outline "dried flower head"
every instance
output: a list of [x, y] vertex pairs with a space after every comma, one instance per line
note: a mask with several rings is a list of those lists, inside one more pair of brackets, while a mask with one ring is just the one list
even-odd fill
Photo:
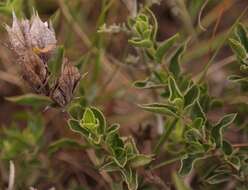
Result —
[[19, 59], [19, 63], [21, 63], [22, 74], [25, 81], [29, 84], [31, 88], [35, 90], [36, 93], [41, 94], [48, 95], [49, 93], [49, 88], [48, 84], [49, 74], [47, 66], [40, 58], [40, 57], [33, 52], [31, 51], [26, 51], [26, 53], [22, 55]]
[[36, 12], [32, 17], [31, 20], [24, 19], [19, 21], [13, 12], [13, 22], [12, 27], [6, 25], [6, 30], [7, 30], [11, 47], [17, 56], [17, 62], [20, 64], [22, 73], [24, 79], [36, 93], [45, 95], [49, 96], [53, 99], [56, 104], [62, 107], [66, 106], [71, 100], [73, 96], [73, 92], [81, 77], [81, 76], [77, 68], [70, 63], [67, 59], [63, 57], [63, 61], [62, 68], [60, 75], [54, 84], [55, 85], [50, 86], [48, 81], [50, 74], [48, 70], [48, 63], [56, 47], [56, 40], [55, 33], [51, 25], [46, 22], [42, 22]]
[[71, 100], [73, 96], [73, 93], [81, 77], [81, 76], [77, 68], [70, 63], [67, 59], [64, 59], [63, 65], [62, 66], [62, 70], [60, 75], [54, 87], [51, 92], [51, 97], [59, 106], [63, 107], [67, 105]]
[[56, 43], [57, 43], [54, 30], [52, 26], [46, 22], [42, 22], [37, 13], [36, 13], [32, 16], [31, 20], [24, 19], [19, 21], [16, 16], [14, 12], [13, 13], [13, 20], [12, 27], [6, 25], [6, 29], [8, 33], [11, 46], [15, 53], [20, 56], [24, 54], [27, 49], [37, 50], [41, 50], [48, 47], [51, 47], [47, 53], [49, 53], [55, 49], [56, 47]]

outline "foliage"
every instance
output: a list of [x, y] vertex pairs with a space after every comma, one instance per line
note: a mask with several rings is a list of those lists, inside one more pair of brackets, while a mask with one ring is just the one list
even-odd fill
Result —
[[[179, 190], [200, 189], [221, 189], [234, 184], [234, 189], [248, 189], [248, 180], [247, 109], [248, 34], [246, 25], [239, 23], [244, 13], [236, 20], [228, 33], [224, 37], [220, 37], [221, 43], [214, 41], [215, 33], [209, 41], [220, 45], [217, 46], [210, 44], [210, 48], [199, 49], [207, 54], [214, 53], [201, 72], [194, 74], [186, 69], [188, 61], [193, 64], [191, 57], [194, 42], [203, 45], [199, 41], [200, 32], [194, 28], [194, 21], [200, 14], [198, 22], [201, 22], [201, 15], [205, 5], [204, 1], [191, 1], [187, 4], [183, 1], [172, 1], [168, 3], [178, 15], [184, 26], [184, 30], [174, 34], [162, 41], [158, 41], [159, 37], [159, 22], [151, 8], [156, 4], [159, 8], [158, 1], [147, 1], [136, 10], [131, 10], [132, 6], [128, 1], [123, 1], [131, 13], [124, 23], [107, 25], [107, 15], [116, 4], [111, 0], [102, 0], [99, 4], [100, 13], [96, 19], [97, 31], [89, 38], [82, 29], [83, 25], [79, 2], [73, 3], [74, 7], [62, 0], [58, 0], [58, 9], [52, 18], [55, 27], [61, 13], [67, 23], [64, 31], [70, 31], [70, 37], [65, 41], [63, 46], [58, 46], [52, 54], [49, 61], [42, 57], [47, 63], [47, 83], [54, 87], [46, 96], [30, 93], [22, 95], [5, 97], [6, 100], [28, 110], [22, 113], [18, 112], [9, 126], [1, 126], [0, 137], [0, 169], [1, 173], [7, 173], [9, 161], [13, 161], [17, 170], [15, 177], [15, 185], [17, 189], [29, 188], [36, 185], [41, 189], [51, 187], [73, 189], [84, 189], [93, 188], [138, 190], [175, 189]], [[228, 76], [229, 81], [223, 89], [223, 93], [218, 97], [213, 94], [208, 76], [212, 63], [220, 49], [226, 42], [234, 54], [238, 64], [232, 64], [234, 68], [239, 67], [238, 74]], [[144, 134], [122, 135], [124, 129], [123, 120], [132, 127], [136, 112], [121, 115], [120, 124], [115, 123], [108, 108], [104, 101], [108, 101], [115, 107], [115, 97], [120, 97], [121, 102], [128, 99], [144, 117], [135, 124], [142, 126], [149, 120], [152, 124], [150, 128], [157, 129], [154, 140], [149, 138], [151, 149], [147, 154], [145, 145], [150, 134]], [[35, 3], [12, 0], [0, 4], [0, 13], [9, 17], [13, 8], [18, 16], [31, 14], [30, 8]], [[123, 60], [119, 61], [112, 54], [108, 54], [108, 35], [123, 35], [127, 37], [128, 47], [122, 52]], [[80, 73], [90, 73], [84, 78], [78, 76], [80, 82], [65, 72], [61, 78], [65, 56], [70, 53], [76, 57], [75, 64], [71, 66]], [[77, 42], [72, 34], [71, 30], [76, 33], [87, 49], [86, 53], [76, 55], [76, 49], [72, 44]], [[115, 89], [107, 94], [106, 90], [110, 82], [115, 83], [121, 83], [124, 92]], [[232, 139], [233, 131], [237, 132], [240, 138], [238, 144]], [[109, 74], [112, 68], [111, 61], [117, 64], [116, 70]], [[54, 121], [59, 126], [59, 130], [50, 128]], [[59, 122], [51, 115], [53, 111], [59, 115]], [[208, 6], [219, 5], [219, 2], [212, 0]], [[58, 102], [64, 100], [60, 107], [54, 104], [56, 97]], [[129, 91], [129, 82], [137, 89]], [[136, 98], [132, 97], [140, 94], [149, 98]], [[123, 68], [123, 72], [115, 78], [115, 74]], [[5, 183], [10, 183], [5, 175], [3, 175]], [[62, 124], [66, 121], [68, 127], [64, 129]], [[0, 187], [5, 187], [4, 182], [0, 182]], [[220, 18], [216, 18], [216, 28]], [[40, 182], [48, 185], [38, 186]], [[103, 107], [104, 113], [97, 107]], [[38, 53], [33, 48], [31, 53]], [[171, 167], [165, 167], [170, 164], [175, 164]], [[60, 97], [56, 96], [56, 89]], [[232, 97], [226, 100], [229, 94]], [[130, 81], [125, 83], [127, 77]], [[68, 163], [72, 168], [66, 167]], [[203, 24], [209, 24], [206, 20]], [[149, 127], [145, 126], [149, 133]], [[196, 52], [197, 56], [202, 53]], [[77, 89], [76, 84], [80, 83]], [[168, 173], [173, 174], [168, 177]], [[92, 185], [96, 181], [96, 186]], [[45, 50], [41, 49], [39, 53]], [[237, 71], [233, 69], [232, 73]]]

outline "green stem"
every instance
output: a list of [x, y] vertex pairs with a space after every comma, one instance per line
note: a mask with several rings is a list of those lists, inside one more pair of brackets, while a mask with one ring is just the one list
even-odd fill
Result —
[[178, 120], [178, 118], [174, 118], [174, 119], [169, 126], [167, 130], [166, 129], [160, 138], [156, 146], [155, 145], [155, 149], [153, 153], [156, 154], [157, 154], [163, 145], [168, 139], [169, 136], [173, 130], [175, 125], [176, 125], [176, 124]]
[[180, 160], [181, 160], [181, 157], [178, 157], [168, 160], [162, 162], [157, 165], [153, 166], [152, 166], [148, 169], [152, 170], [159, 169], [157, 168], [163, 167], [167, 165], [171, 164]]

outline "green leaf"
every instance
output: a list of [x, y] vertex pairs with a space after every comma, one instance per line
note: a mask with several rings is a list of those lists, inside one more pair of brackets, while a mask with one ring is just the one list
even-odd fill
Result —
[[105, 118], [103, 114], [100, 110], [95, 107], [91, 107], [91, 111], [93, 112], [94, 116], [97, 120], [99, 124], [99, 130], [101, 131], [98, 131], [102, 134], [104, 134], [106, 129], [106, 124], [107, 126]]
[[84, 110], [79, 103], [72, 103], [68, 109], [68, 111], [70, 115], [73, 119], [80, 120], [82, 119], [84, 112]]
[[158, 103], [150, 103], [152, 104], [147, 104], [139, 105], [141, 108], [147, 111], [149, 111], [155, 113], [166, 115], [177, 117], [178, 117], [177, 112], [177, 110], [174, 106], [166, 104]]
[[179, 34], [176, 34], [173, 36], [161, 43], [156, 51], [155, 56], [157, 62], [160, 63], [161, 63], [164, 56], [169, 49], [170, 48], [173, 46], [178, 39], [179, 38]]
[[149, 48], [152, 47], [153, 44], [151, 40], [149, 39], [142, 39], [144, 40], [140, 39], [131, 39], [127, 41], [129, 42], [129, 43], [134, 46], [137, 47]]
[[248, 51], [248, 41], [246, 28], [240, 23], [239, 23], [236, 29], [236, 34], [240, 41], [243, 46], [245, 47], [246, 51]]
[[169, 76], [168, 83], [169, 91], [170, 95], [169, 96], [169, 100], [171, 103], [175, 103], [175, 100], [178, 99], [183, 99], [183, 96], [179, 88], [178, 87], [176, 82], [174, 78], [170, 77]]
[[193, 120], [192, 127], [193, 128], [200, 130], [201, 129], [202, 130], [204, 124], [203, 119], [199, 117], [200, 118], [196, 118]]
[[198, 100], [200, 93], [200, 92], [197, 86], [195, 85], [191, 87], [186, 93], [184, 97], [184, 105], [185, 109], [186, 109], [194, 104], [196, 100]]
[[162, 147], [163, 147], [164, 144], [168, 139], [174, 129], [175, 129], [178, 122], [178, 119], [177, 118], [173, 118], [173, 120], [169, 120], [165, 123], [165, 127], [164, 127], [165, 129], [157, 142], [153, 151], [153, 153], [157, 155]]
[[52, 154], [58, 151], [59, 149], [64, 148], [73, 148], [84, 149], [88, 147], [86, 144], [82, 144], [75, 140], [67, 138], [63, 138], [58, 140], [54, 142], [53, 142], [49, 145], [48, 150], [49, 154]]
[[183, 44], [183, 45], [178, 48], [176, 52], [173, 56], [170, 61], [169, 70], [172, 74], [173, 73], [174, 76], [177, 77], [181, 74], [180, 64], [182, 56], [186, 48], [186, 43]]
[[182, 179], [174, 172], [172, 176], [176, 189], [177, 190], [190, 190], [190, 188], [186, 186], [186, 185]]
[[232, 165], [236, 170], [240, 170], [241, 164], [240, 158], [237, 156], [232, 156], [227, 159], [228, 163]]
[[159, 87], [163, 86], [160, 84], [157, 83], [159, 82], [152, 81], [152, 80], [148, 78], [148, 79], [143, 80], [135, 81], [133, 85], [137, 88], [142, 89], [149, 89]]
[[137, 88], [147, 88], [145, 87], [149, 85], [147, 85], [149, 82], [149, 78], [144, 80], [135, 81], [133, 85]]
[[230, 180], [230, 175], [227, 173], [220, 173], [213, 175], [206, 180], [207, 183], [208, 181], [208, 183], [213, 185], [216, 184], [222, 183]]
[[91, 108], [86, 108], [84, 113], [83, 116], [83, 117], [80, 122], [81, 127], [84, 128], [89, 131], [91, 136], [89, 137], [94, 138], [90, 140], [92, 140], [97, 138], [99, 141], [99, 138], [97, 136], [100, 131], [99, 130], [99, 121], [95, 116]]
[[153, 74], [155, 78], [159, 81], [159, 84], [163, 83], [161, 84], [167, 84], [168, 82], [168, 77], [169, 75], [166, 71], [162, 70], [156, 70], [158, 71], [153, 71]]
[[185, 155], [185, 156], [181, 161], [181, 166], [179, 170], [179, 174], [182, 176], [184, 176], [190, 173], [190, 172], [194, 166], [194, 165], [196, 161], [204, 158], [204, 153], [197, 153], [195, 154], [189, 154]]
[[95, 124], [96, 123], [96, 119], [94, 114], [92, 110], [90, 108], [86, 108], [84, 114], [83, 113], [82, 123], [87, 124]]
[[229, 39], [229, 44], [234, 53], [237, 55], [239, 59], [243, 60], [247, 58], [247, 54], [246, 50], [242, 44], [238, 41], [234, 39]]
[[93, 132], [91, 130], [87, 140], [93, 145], [97, 145], [97, 146], [101, 144], [101, 142], [103, 135], [95, 133], [91, 133]]
[[126, 141], [125, 139], [125, 144], [124, 146], [127, 154], [128, 160], [132, 159], [133, 158], [138, 154], [139, 154], [139, 152], [136, 146], [136, 144], [133, 138], [132, 137], [128, 137]]
[[62, 65], [63, 64], [64, 54], [64, 48], [63, 46], [59, 46], [56, 50], [55, 54], [54, 55], [50, 61], [49, 61], [48, 65], [48, 69], [51, 73], [52, 75], [57, 76], [60, 74]]
[[228, 81], [229, 80], [233, 82], [248, 82], [248, 77], [245, 77], [237, 75], [232, 75], [228, 77]]
[[128, 190], [137, 190], [138, 188], [138, 175], [136, 171], [131, 169], [132, 168], [126, 168], [122, 170], [121, 171], [122, 177], [123, 179], [126, 183], [128, 187]]
[[191, 115], [192, 118], [202, 118], [204, 123], [206, 120], [206, 116], [203, 110], [201, 105], [200, 104], [198, 100], [196, 101], [195, 102], [192, 108]]
[[114, 150], [114, 155], [113, 159], [118, 166], [122, 168], [124, 168], [128, 160], [127, 159], [127, 154], [125, 149], [120, 147], [115, 147]]
[[143, 166], [149, 164], [153, 159], [151, 155], [147, 155], [140, 154], [136, 155], [133, 159], [129, 160], [129, 162], [128, 162], [131, 167], [134, 168]]
[[223, 130], [227, 127], [233, 122], [236, 117], [236, 114], [229, 114], [227, 115], [226, 115], [221, 119], [219, 121], [212, 129], [211, 131], [211, 135], [213, 139], [216, 144], [217, 147], [222, 147], [223, 143]]
[[123, 140], [119, 137], [119, 135], [115, 133], [112, 133], [108, 135], [106, 139], [106, 143], [107, 142], [109, 147], [112, 149], [113, 153], [115, 152], [115, 149], [120, 148], [124, 148], [124, 144]]
[[121, 170], [119, 166], [113, 161], [109, 161], [111, 162], [105, 163], [105, 164], [101, 166], [99, 170], [102, 171], [111, 172], [120, 171]]
[[194, 128], [192, 128], [186, 131], [185, 132], [184, 136], [186, 140], [190, 142], [194, 141], [197, 142], [201, 140], [202, 138], [201, 132], [198, 130]]
[[233, 151], [232, 145], [227, 141], [225, 139], [223, 142], [222, 151], [223, 151], [225, 155], [231, 155]]
[[150, 15], [153, 23], [152, 28], [153, 28], [152, 33], [152, 40], [155, 41], [156, 41], [157, 34], [158, 28], [158, 24], [157, 19], [153, 12], [148, 8], [146, 7], [145, 9]]
[[111, 135], [112, 134], [117, 133], [118, 129], [119, 131], [120, 125], [118, 124], [112, 124], [111, 126], [107, 128], [107, 135]]
[[72, 131], [80, 134], [86, 137], [88, 137], [90, 133], [89, 132], [89, 131], [84, 128], [81, 127], [79, 122], [77, 120], [71, 119], [69, 121], [68, 119], [68, 124], [70, 128]]
[[34, 94], [26, 94], [24, 95], [8, 97], [4, 98], [7, 100], [16, 103], [20, 105], [30, 106], [37, 107], [41, 107], [50, 105], [54, 102], [51, 99], [45, 96], [38, 95]]

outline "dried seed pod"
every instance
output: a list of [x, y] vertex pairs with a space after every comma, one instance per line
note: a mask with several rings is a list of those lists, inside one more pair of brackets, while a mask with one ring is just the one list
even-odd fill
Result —
[[47, 66], [43, 63], [42, 59], [31, 50], [27, 50], [19, 59], [19, 62], [21, 66], [22, 72], [23, 77], [26, 82], [30, 85], [30, 87], [36, 91], [36, 93], [47, 95], [49, 94], [49, 89], [48, 82], [49, 74]]
[[73, 65], [66, 59], [65, 58], [62, 66], [62, 70], [60, 76], [57, 81], [54, 87], [51, 92], [50, 96], [59, 106], [64, 107], [70, 102], [73, 96], [73, 93], [77, 85], [80, 80], [81, 76], [77, 68]]

